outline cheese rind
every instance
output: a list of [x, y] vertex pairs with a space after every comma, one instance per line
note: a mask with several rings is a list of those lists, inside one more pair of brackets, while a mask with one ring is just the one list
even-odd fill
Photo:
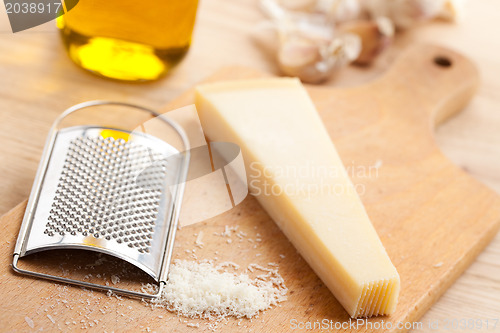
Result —
[[373, 226], [330, 138], [306, 91], [297, 79], [275, 78], [215, 83], [198, 86], [196, 92], [196, 105], [204, 131], [211, 140], [233, 142], [239, 145], [244, 157], [250, 191], [274, 220], [297, 249], [352, 317], [363, 317], [392, 313], [396, 306], [400, 285], [400, 279]]

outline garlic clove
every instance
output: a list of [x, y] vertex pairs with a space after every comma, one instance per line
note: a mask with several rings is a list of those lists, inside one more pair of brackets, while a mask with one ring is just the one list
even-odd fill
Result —
[[316, 42], [312, 40], [304, 38], [297, 37], [293, 37], [287, 39], [282, 45], [279, 51], [278, 56], [279, 63], [284, 67], [292, 70], [306, 66], [314, 63], [319, 61], [320, 57], [319, 48]]
[[316, 41], [310, 39], [298, 37], [294, 37], [292, 38], [287, 38], [282, 44], [278, 54], [278, 64], [283, 73], [287, 75], [297, 77], [306, 82], [316, 82], [322, 79], [321, 77], [315, 68], [316, 63], [322, 59], [319, 51], [319, 47]]
[[343, 65], [345, 65], [352, 62], [358, 58], [362, 50], [362, 42], [359, 36], [355, 34], [345, 33], [336, 39], [341, 41], [341, 45], [342, 45], [341, 49], [343, 56], [343, 61], [344, 61]]
[[394, 33], [394, 27], [391, 21], [384, 17], [380, 17], [375, 20], [359, 20], [346, 23], [339, 27], [339, 30], [345, 33], [349, 33], [356, 34], [361, 40], [361, 51], [356, 59], [353, 63], [360, 65], [369, 65], [383, 50], [389, 46], [393, 39]]
[[352, 61], [357, 58], [361, 49], [361, 43], [358, 36], [351, 34], [344, 34], [330, 41], [297, 37], [289, 38], [283, 43], [278, 56], [278, 62], [281, 69], [286, 75], [298, 77], [304, 82], [311, 83], [319, 83], [329, 78], [338, 70]]

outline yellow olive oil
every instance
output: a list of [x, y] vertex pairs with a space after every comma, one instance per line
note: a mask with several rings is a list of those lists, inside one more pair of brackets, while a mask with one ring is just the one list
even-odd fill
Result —
[[182, 59], [190, 47], [192, 32], [195, 20], [198, 0], [80, 0], [76, 6], [64, 15], [59, 17], [57, 23], [64, 43], [71, 59], [81, 67], [102, 76], [119, 80], [134, 81], [147, 81], [157, 79], [166, 73]]

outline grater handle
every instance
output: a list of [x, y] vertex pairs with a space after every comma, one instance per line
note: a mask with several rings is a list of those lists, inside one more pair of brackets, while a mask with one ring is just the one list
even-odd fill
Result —
[[35, 277], [43, 278], [59, 282], [73, 284], [83, 287], [87, 287], [104, 291], [111, 291], [123, 295], [136, 298], [154, 299], [159, 297], [163, 290], [165, 283], [161, 281], [158, 285], [158, 292], [155, 294], [149, 294], [142, 292], [135, 291], [92, 283], [79, 280], [71, 279], [39, 272], [22, 269], [18, 265], [19, 254], [15, 253], [13, 259], [12, 267], [15, 272]]

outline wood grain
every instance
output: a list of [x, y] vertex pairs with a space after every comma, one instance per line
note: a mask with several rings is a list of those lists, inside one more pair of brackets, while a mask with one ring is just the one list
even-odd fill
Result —
[[[428, 45], [411, 48], [384, 77], [365, 86], [342, 89], [308, 87], [309, 92], [345, 164], [367, 168], [380, 161], [377, 176], [353, 175], [353, 182], [367, 189], [362, 196], [367, 211], [401, 276], [402, 288], [396, 313], [388, 317], [372, 318], [370, 322], [390, 321], [394, 328], [385, 331], [405, 331], [396, 329], [396, 322], [415, 322], [461, 273], [492, 238], [500, 226], [500, 197], [448, 161], [434, 143], [432, 129], [435, 119], [442, 120], [461, 109], [476, 90], [478, 78], [476, 69], [467, 59], [446, 49]], [[289, 300], [280, 307], [266, 312], [257, 320], [243, 322], [244, 328], [263, 332], [270, 324], [276, 332], [289, 329], [290, 319], [313, 322], [326, 318], [335, 322], [347, 321], [349, 317], [253, 198], [249, 198], [232, 210], [207, 221], [180, 229], [174, 257], [183, 258], [190, 256], [182, 250], [191, 248], [196, 235], [203, 231], [205, 247], [196, 250], [197, 259], [211, 259], [215, 256], [245, 266], [253, 262], [264, 265], [276, 261], [290, 291]], [[17, 295], [15, 303], [8, 305], [19, 314], [28, 306], [43, 307], [42, 299], [55, 306], [46, 312], [66, 327], [71, 327], [75, 312], [62, 314], [63, 306], [77, 307], [90, 312], [87, 299], [92, 296], [97, 302], [91, 309], [103, 309], [105, 303], [119, 308], [124, 318], [141, 318], [133, 321], [110, 319], [110, 315], [94, 313], [92, 317], [81, 319], [75, 327], [87, 327], [97, 317], [96, 329], [135, 329], [138, 322], [147, 322], [150, 329], [163, 330], [162, 323], [152, 319], [162, 315], [171, 329], [185, 330], [186, 323], [172, 322], [176, 316], [159, 309], [152, 311], [138, 301], [109, 299], [104, 294], [92, 293], [75, 288], [66, 289], [54, 305], [54, 295], [61, 295], [60, 285], [18, 276], [8, 268], [9, 252], [2, 254], [2, 288], [8, 294]], [[236, 242], [229, 244], [214, 233], [222, 231], [225, 225], [238, 226], [253, 239], [262, 238], [257, 247], [246, 239], [233, 238]], [[238, 79], [263, 76], [254, 70], [232, 67], [219, 72], [208, 80]], [[1, 220], [10, 232], [6, 233], [13, 242], [21, 217], [22, 205]], [[194, 94], [191, 90], [168, 105], [165, 110], [192, 103]], [[21, 286], [27, 283], [33, 288], [43, 290], [44, 297], [27, 300], [29, 293]], [[445, 56], [453, 62], [452, 68], [441, 68], [432, 61], [437, 56]], [[25, 319], [8, 314], [8, 328], [20, 327]], [[238, 327], [238, 320], [231, 319], [218, 330], [230, 332]], [[33, 320], [45, 322], [44, 311], [33, 314]], [[359, 332], [374, 332], [378, 330], [362, 328]]]
[[[107, 99], [125, 101], [158, 108], [198, 81], [216, 71], [219, 67], [231, 64], [243, 65], [274, 73], [279, 73], [271, 58], [256, 47], [249, 37], [252, 27], [263, 18], [257, 9], [253, 0], [228, 1], [224, 0], [201, 1], [192, 49], [181, 65], [165, 80], [143, 85], [124, 84], [95, 77], [74, 66], [65, 54], [53, 24], [49, 23], [30, 32], [14, 34], [0, 33], [0, 96], [2, 103], [0, 129], [0, 192], [0, 213], [4, 213], [28, 196], [46, 135], [52, 122], [65, 108], [82, 101], [93, 99]], [[476, 178], [500, 193], [500, 179], [497, 174], [500, 167], [500, 115], [497, 111], [500, 105], [500, 81], [497, 74], [500, 69], [498, 57], [500, 40], [489, 33], [499, 28], [498, 13], [500, 5], [496, 0], [469, 1], [465, 19], [457, 25], [438, 22], [424, 25], [399, 36], [395, 44], [369, 68], [347, 68], [325, 85], [352, 86], [372, 80], [385, 71], [402, 49], [416, 41], [430, 41], [450, 46], [469, 56], [479, 67], [482, 82], [478, 93], [470, 105], [460, 114], [437, 129], [435, 134], [437, 142], [446, 155]], [[424, 323], [434, 320], [442, 321], [447, 318], [499, 318], [500, 298], [500, 234], [466, 272], [431, 309], [423, 319]], [[21, 308], [19, 313], [7, 307], [5, 313], [20, 317], [34, 313], [37, 309], [30, 307]], [[3, 10], [0, 14], [0, 28], [6, 32], [6, 17]], [[45, 328], [52, 324], [45, 316]]]

